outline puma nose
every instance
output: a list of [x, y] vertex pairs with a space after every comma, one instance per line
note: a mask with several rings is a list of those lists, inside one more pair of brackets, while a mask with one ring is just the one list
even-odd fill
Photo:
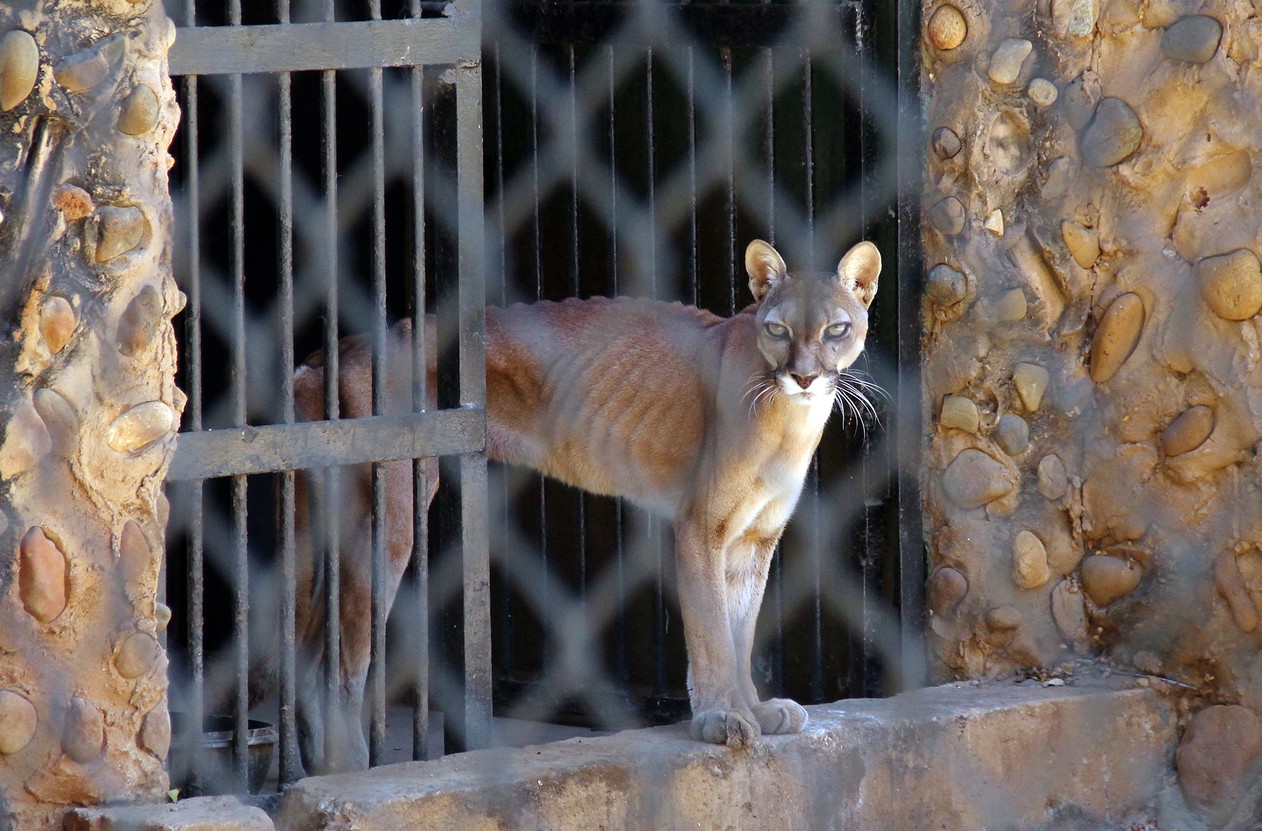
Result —
[[818, 375], [801, 375], [794, 373], [790, 373], [791, 376], [803, 391], [804, 390], [808, 389]]

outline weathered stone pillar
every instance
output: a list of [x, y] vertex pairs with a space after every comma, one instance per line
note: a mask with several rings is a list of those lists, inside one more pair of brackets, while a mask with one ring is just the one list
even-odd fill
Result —
[[[1209, 703], [1242, 705], [1202, 720], [1194, 750], [1181, 755], [1180, 774], [1188, 800], [1218, 821], [1254, 807], [1230, 803], [1242, 793], [1202, 786], [1215, 764], [1230, 764], [1233, 781], [1247, 785], [1262, 752], [1262, 657], [1262, 316], [1262, 142], [1262, 23], [1251, 4], [1223, 0], [1038, 0], [929, 0], [923, 5], [927, 130], [925, 373], [929, 460], [927, 522], [932, 554], [929, 591], [934, 650], [942, 675], [978, 677], [1097, 655], [1127, 671], [1178, 680], [1190, 711]], [[1247, 752], [1215, 752], [1233, 734], [1250, 736]]]
[[156, 602], [165, 517], [161, 487], [184, 397], [174, 386], [175, 346], [170, 320], [183, 302], [172, 280], [167, 149], [179, 117], [164, 58], [175, 31], [158, 0], [8, 0], [0, 5], [0, 422], [0, 820], [22, 828], [59, 827], [65, 805], [161, 797], [168, 785], [162, 765], [169, 743], [165, 654], [157, 638], [170, 613]]

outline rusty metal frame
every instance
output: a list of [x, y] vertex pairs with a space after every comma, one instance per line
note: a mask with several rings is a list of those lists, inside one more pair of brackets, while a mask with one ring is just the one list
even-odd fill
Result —
[[[233, 394], [236, 427], [204, 431], [200, 366], [190, 366], [189, 412], [167, 480], [192, 482], [192, 500], [200, 507], [204, 479], [232, 477], [238, 655], [234, 763], [236, 790], [245, 791], [248, 590], [246, 574], [245, 478], [256, 473], [279, 473], [281, 574], [280, 749], [282, 783], [297, 778], [295, 687], [293, 471], [373, 462], [373, 513], [372, 670], [365, 702], [371, 713], [370, 760], [379, 762], [385, 728], [384, 651], [384, 543], [380, 529], [384, 514], [383, 461], [448, 455], [460, 457], [461, 551], [464, 574], [464, 734], [467, 747], [483, 747], [489, 739], [491, 705], [488, 535], [486, 528], [486, 439], [483, 328], [483, 217], [481, 111], [481, 0], [459, 0], [443, 19], [421, 19], [421, 4], [413, 0], [413, 19], [381, 20], [379, 3], [372, 3], [372, 21], [335, 21], [331, 2], [324, 23], [289, 23], [288, 1], [278, 0], [279, 25], [242, 26], [239, 0], [231, 7], [231, 26], [181, 27], [169, 56], [170, 74], [181, 77], [191, 112], [189, 185], [194, 201], [198, 184], [196, 118], [198, 76], [222, 74], [230, 78], [229, 122], [233, 175]], [[339, 420], [335, 393], [328, 397], [327, 421], [295, 423], [292, 378], [282, 381], [282, 424], [245, 424], [244, 385], [245, 327], [242, 296], [244, 284], [240, 80], [245, 73], [277, 73], [280, 82], [281, 192], [280, 279], [282, 360], [293, 367], [293, 221], [290, 72], [321, 70], [324, 76], [328, 170], [336, 167], [333, 79], [336, 69], [369, 69], [373, 91], [374, 166], [378, 183], [374, 215], [374, 289], [377, 311], [372, 340], [377, 391], [383, 388], [385, 330], [384, 203], [380, 178], [382, 165], [380, 74], [383, 67], [412, 67], [414, 96], [421, 95], [420, 71], [429, 65], [454, 68], [458, 141], [457, 184], [459, 407], [425, 412], [422, 370], [413, 415], [386, 415], [379, 395], [371, 419]], [[201, 557], [204, 529], [198, 506], [190, 521], [190, 652], [193, 672], [189, 724], [201, 722], [203, 673]], [[192, 264], [184, 286], [189, 296], [186, 326], [190, 351], [200, 354], [201, 276], [197, 266], [198, 228], [188, 228]], [[338, 619], [334, 602], [326, 619], [327, 686], [337, 686]], [[428, 697], [424, 675], [418, 680], [414, 756], [424, 758]], [[330, 262], [326, 350], [338, 341], [336, 255]], [[424, 253], [418, 240], [413, 290], [418, 310], [412, 321], [419, 334], [424, 328]], [[426, 552], [422, 527], [413, 555], [423, 582]], [[328, 392], [338, 389], [336, 351], [325, 367]], [[336, 553], [326, 586], [327, 597], [337, 599]], [[329, 211], [328, 244], [336, 254], [336, 209]], [[415, 369], [424, 368], [423, 333], [416, 338]], [[185, 0], [185, 21], [194, 20], [194, 0]], [[422, 201], [423, 175], [418, 164], [414, 184]], [[425, 512], [419, 505], [416, 520], [423, 525]], [[335, 194], [335, 174], [325, 184]]]

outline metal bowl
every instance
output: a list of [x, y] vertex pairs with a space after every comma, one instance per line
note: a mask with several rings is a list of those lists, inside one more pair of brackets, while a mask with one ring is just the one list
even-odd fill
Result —
[[[203, 731], [194, 751], [193, 738], [187, 734], [184, 714], [172, 711], [171, 716], [173, 741], [169, 758], [169, 769], [172, 788], [178, 788], [182, 796], [192, 796], [237, 793], [233, 764], [233, 716], [210, 714], [203, 718]], [[247, 792], [256, 795], [267, 779], [271, 767], [273, 751], [278, 737], [274, 726], [264, 721], [249, 719], [247, 735]]]

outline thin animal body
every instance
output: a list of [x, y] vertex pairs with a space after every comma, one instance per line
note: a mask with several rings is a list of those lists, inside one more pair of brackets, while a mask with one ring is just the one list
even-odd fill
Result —
[[[791, 699], [760, 700], [749, 667], [755, 626], [773, 552], [801, 494], [804, 476], [836, 400], [855, 394], [844, 373], [862, 352], [881, 265], [878, 249], [866, 241], [849, 250], [833, 274], [789, 275], [781, 256], [758, 239], [749, 245], [745, 259], [754, 304], [728, 319], [691, 307], [648, 300], [595, 298], [486, 309], [488, 454], [491, 459], [527, 466], [591, 492], [624, 497], [673, 521], [681, 609], [689, 661], [688, 676], [694, 738], [735, 747], [748, 746], [761, 734], [800, 732], [807, 712]], [[368, 757], [359, 720], [368, 661], [368, 477], [365, 469], [344, 486], [341, 566], [342, 696], [339, 716], [322, 723], [313, 695], [298, 703], [308, 771], [365, 767]], [[392, 599], [411, 549], [412, 483], [410, 462], [391, 462], [387, 467], [388, 603]], [[371, 352], [364, 338], [349, 338], [340, 346], [342, 417], [353, 418], [371, 414]], [[309, 659], [319, 664], [322, 620], [313, 538], [299, 538], [299, 633]], [[323, 373], [318, 356], [297, 372], [295, 388], [300, 416], [312, 420], [323, 416]], [[410, 373], [403, 363], [391, 372], [387, 400], [401, 412], [411, 404]], [[405, 322], [391, 330], [390, 355], [409, 356], [411, 332]], [[339, 733], [336, 758], [322, 758], [323, 730]]]

